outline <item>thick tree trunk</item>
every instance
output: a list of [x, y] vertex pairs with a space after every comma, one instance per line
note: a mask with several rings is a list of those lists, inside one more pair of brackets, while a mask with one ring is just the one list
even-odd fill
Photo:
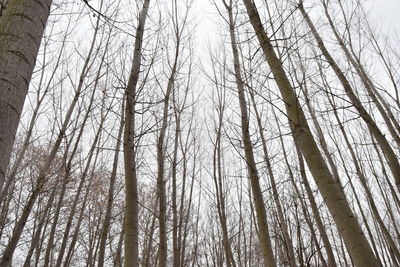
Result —
[[[55, 66], [48, 80], [46, 85], [42, 85], [43, 77], [47, 72], [47, 68], [43, 68], [41, 72], [41, 76], [39, 86], [37, 92], [37, 100], [35, 108], [33, 110], [32, 114], [26, 134], [21, 148], [18, 152], [12, 166], [11, 165], [7, 179], [3, 187], [0, 191], [0, 207], [2, 204], [4, 199], [7, 195], [9, 189], [15, 180], [16, 175], [19, 168], [24, 158], [26, 150], [27, 150], [31, 141], [32, 134], [38, 118], [40, 109], [47, 95], [50, 90], [51, 84], [58, 68], [60, 65], [60, 61], [65, 47], [65, 43], [67, 35], [65, 35], [62, 46], [59, 53]], [[46, 51], [47, 46], [45, 46], [42, 64], [46, 63]], [[42, 92], [43, 87], [44, 87], [44, 91]]]
[[35, 64], [43, 33], [50, 11], [52, 0], [39, 0], [35, 1], [27, 0], [11, 0], [7, 2], [7, 7], [3, 12], [0, 18], [0, 149], [1, 153], [0, 162], [0, 191], [3, 186], [18, 125], [27, 92]]

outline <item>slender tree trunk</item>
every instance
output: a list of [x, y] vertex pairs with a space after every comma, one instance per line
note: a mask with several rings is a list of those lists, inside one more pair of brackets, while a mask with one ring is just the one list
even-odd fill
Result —
[[[361, 217], [364, 223], [366, 231], [368, 235], [369, 236], [373, 251], [374, 251], [377, 259], [378, 264], [382, 265], [381, 262], [380, 254], [378, 251], [372, 230], [369, 224], [365, 213], [359, 196], [357, 191], [347, 169], [348, 168], [344, 165], [345, 161], [341, 154], [339, 152], [339, 157], [340, 157], [343, 163], [346, 175], [347, 175], [350, 187], [353, 193], [355, 200], [357, 206], [360, 212]], [[382, 251], [382, 246], [381, 249]]]
[[177, 168], [178, 160], [177, 156], [178, 150], [178, 142], [180, 131], [180, 114], [176, 114], [175, 116], [176, 126], [174, 140], [173, 156], [172, 165], [172, 201], [173, 225], [172, 229], [173, 247], [173, 266], [180, 266], [180, 250], [178, 246], [178, 238], [180, 238], [178, 235], [178, 222], [177, 199]]
[[[71, 240], [64, 262], [63, 266], [65, 267], [70, 266], [70, 264], [73, 254], [75, 250], [75, 246], [77, 241], [80, 228], [81, 224], [82, 224], [84, 212], [86, 211], [86, 205], [88, 198], [91, 186], [93, 181], [93, 177], [95, 174], [95, 168], [97, 164], [98, 160], [99, 152], [98, 150], [95, 154], [95, 159], [94, 159], [92, 168], [88, 183], [86, 187], [86, 191], [82, 201], [82, 205], [80, 209], [76, 224], [75, 229], [73, 232]], [[96, 143], [100, 142], [99, 137], [100, 139], [100, 134], [96, 135], [94, 143]], [[100, 129], [102, 129], [102, 123], [100, 124], [98, 133], [101, 133]], [[79, 192], [76, 196], [76, 199], [78, 199], [80, 195]], [[88, 162], [91, 163], [91, 159], [89, 156]], [[61, 266], [61, 262], [60, 260], [60, 264], [56, 264], [56, 266]], [[71, 213], [71, 215], [75, 215], [75, 212]], [[58, 257], [58, 259], [62, 258], [62, 257]], [[59, 262], [58, 260], [56, 261]]]
[[23, 210], [21, 215], [14, 228], [13, 232], [12, 237], [9, 242], [0, 261], [0, 266], [8, 266], [11, 261], [13, 254], [31, 211], [31, 210], [39, 195], [42, 188], [46, 181], [46, 177], [47, 173], [51, 166], [55, 158], [61, 144], [62, 139], [64, 138], [65, 132], [68, 126], [74, 110], [75, 106], [78, 101], [81, 91], [77, 90], [74, 97], [73, 101], [70, 105], [60, 130], [58, 134], [55, 142], [50, 152], [44, 165], [39, 172], [37, 180], [32, 192]]
[[125, 181], [125, 203], [124, 236], [124, 253], [125, 257], [124, 266], [126, 267], [139, 266], [138, 235], [138, 214], [139, 210], [138, 203], [137, 172], [136, 160], [135, 127], [136, 88], [138, 81], [141, 67], [142, 49], [143, 37], [145, 29], [145, 24], [148, 12], [150, 0], [145, 0], [142, 7], [136, 31], [134, 49], [134, 55], [130, 74], [126, 90], [126, 101], [124, 137], [124, 145]]
[[291, 238], [289, 234], [289, 231], [284, 214], [282, 205], [279, 196], [278, 190], [276, 184], [275, 176], [273, 172], [267, 147], [267, 143], [263, 131], [264, 127], [262, 126], [261, 117], [255, 102], [254, 96], [254, 92], [250, 88], [250, 96], [252, 103], [258, 126], [259, 133], [262, 147], [264, 155], [264, 159], [267, 169], [270, 180], [273, 195], [276, 206], [278, 217], [279, 218], [278, 223], [279, 224], [283, 234], [284, 240], [285, 249], [287, 254], [288, 260], [290, 266], [295, 267], [296, 265], [296, 260], [293, 243]]
[[393, 126], [392, 121], [390, 117], [394, 117], [389, 108], [386, 112], [378, 97], [378, 93], [373, 83], [368, 76], [365, 70], [358, 60], [355, 58], [353, 56], [345, 44], [334, 24], [328, 10], [327, 2], [323, 1], [324, 10], [330, 26], [340, 46], [344, 52], [347, 58], [356, 71], [362, 82], [369, 95], [377, 108], [383, 119], [393, 139], [396, 143], [399, 148], [400, 146], [400, 138], [399, 134]]
[[[123, 134], [124, 117], [125, 116], [121, 115], [121, 120], [120, 127], [117, 138], [114, 156], [113, 165], [111, 173], [109, 189], [108, 194], [108, 198], [105, 216], [101, 232], [99, 254], [98, 267], [104, 267], [104, 261], [106, 245], [107, 237], [109, 231], [111, 219], [112, 208], [114, 200], [114, 191], [117, 174], [118, 161], [119, 157], [119, 152], [121, 144], [122, 132]], [[125, 109], [123, 100], [122, 109], [122, 114]]]
[[[70, 231], [72, 226], [73, 220], [77, 207], [83, 187], [89, 172], [89, 169], [92, 163], [93, 156], [98, 157], [95, 154], [96, 147], [98, 144], [102, 127], [102, 125], [100, 125], [98, 130], [92, 143], [90, 150], [88, 154], [88, 158], [83, 171], [81, 175], [78, 187], [71, 207], [69, 215], [64, 232], [56, 262], [56, 266], [61, 266], [64, 255], [66, 248], [67, 242], [70, 235]], [[84, 209], [84, 207], [81, 208]]]
[[[152, 216], [149, 232], [149, 236], [147, 245], [144, 250], [142, 258], [143, 258], [143, 264], [141, 264], [145, 267], [151, 267], [151, 265], [150, 263], [153, 250], [153, 244], [154, 240], [153, 236], [154, 230], [156, 226], [156, 220], [157, 220], [156, 216]], [[155, 207], [154, 210], [156, 210], [158, 206], [158, 199], [156, 199]]]
[[267, 216], [259, 180], [259, 176], [253, 152], [249, 130], [249, 121], [247, 111], [247, 105], [245, 97], [244, 86], [241, 76], [241, 70], [238, 50], [236, 41], [234, 21], [232, 11], [232, 7], [225, 4], [228, 11], [229, 19], [229, 25], [230, 37], [234, 62], [235, 78], [237, 89], [240, 107], [242, 136], [243, 140], [246, 163], [250, 180], [256, 212], [257, 221], [259, 230], [259, 238], [261, 245], [265, 266], [276, 266], [276, 261], [272, 249], [268, 226]]
[[[227, 267], [236, 267], [236, 264], [229, 239], [227, 223], [226, 209], [225, 205], [226, 197], [224, 192], [223, 179], [223, 164], [222, 166], [223, 157], [221, 145], [221, 140], [222, 130], [225, 108], [225, 94], [222, 92], [218, 94], [218, 103], [215, 109], [217, 110], [218, 114], [218, 119], [215, 130], [216, 132], [216, 138], [213, 151], [213, 178], [215, 190], [215, 195], [218, 215], [221, 227], [222, 235], [222, 240], [225, 252]], [[221, 89], [225, 91], [225, 88]]]
[[167, 88], [163, 102], [163, 114], [162, 123], [159, 136], [157, 142], [157, 196], [159, 200], [159, 266], [162, 267], [167, 267], [167, 231], [166, 216], [167, 208], [165, 186], [165, 146], [164, 142], [166, 132], [168, 124], [168, 115], [170, 96], [173, 89], [176, 70], [178, 53], [180, 49], [177, 49], [175, 60], [171, 74], [168, 83]]
[[97, 36], [97, 32], [99, 20], [98, 19], [96, 28], [89, 52], [81, 72], [79, 82], [75, 92], [74, 98], [69, 107], [54, 144], [43, 167], [40, 169], [36, 183], [32, 192], [25, 206], [21, 215], [14, 228], [12, 237], [4, 252], [2, 259], [0, 261], [0, 265], [8, 266], [11, 261], [13, 254], [31, 211], [31, 210], [39, 195], [42, 187], [45, 183], [47, 173], [51, 166], [55, 158], [71, 119], [73, 112], [81, 94], [83, 87], [83, 82], [90, 68], [89, 65], [94, 48], [95, 41]]
[[299, 8], [313, 35], [317, 42], [319, 48], [341, 83], [343, 87], [345, 92], [356, 109], [362, 118], [377, 141], [381, 148], [387, 160], [397, 186], [397, 187], [400, 192], [400, 165], [397, 156], [393, 150], [391, 146], [384, 135], [376, 124], [374, 120], [363, 106], [359, 99], [354, 92], [352, 87], [347, 79], [325, 46], [323, 41], [312, 22], [309, 16], [305, 10], [303, 4], [299, 3]]
[[[169, 109], [169, 104], [175, 80], [178, 64], [178, 60], [180, 52], [180, 42], [181, 32], [178, 24], [175, 24], [175, 34], [176, 42], [174, 60], [168, 82], [163, 102], [163, 109], [160, 133], [157, 142], [157, 196], [159, 200], [159, 267], [167, 267], [167, 255], [168, 251], [167, 244], [167, 226], [166, 215], [167, 209], [165, 183], [165, 137], [168, 125]], [[175, 9], [176, 7], [176, 1], [175, 3]]]
[[329, 101], [333, 108], [336, 120], [337, 120], [340, 130], [344, 138], [346, 144], [348, 148], [360, 182], [364, 190], [371, 209], [371, 211], [377, 221], [378, 225], [387, 241], [389, 248], [392, 252], [395, 257], [394, 261], [398, 261], [400, 264], [400, 254], [393, 239], [392, 238], [379, 213], [378, 208], [375, 203], [374, 198], [371, 192], [367, 183], [367, 180], [357, 158], [356, 153], [351, 145], [350, 141], [340, 119], [337, 113], [336, 108], [327, 94]]
[[38, 226], [36, 227], [38, 228], [35, 232], [32, 238], [30, 247], [28, 251], [28, 253], [25, 259], [23, 267], [27, 267], [31, 266], [31, 259], [34, 251], [36, 247], [37, 247], [41, 237], [41, 235], [45, 230], [46, 229], [43, 230], [47, 217], [52, 205], [57, 191], [57, 187], [58, 183], [55, 184], [57, 185], [53, 188], [49, 198], [45, 207], [42, 212], [43, 212], [42, 216], [40, 217]]
[[[178, 156], [179, 146], [182, 141], [182, 130], [181, 126], [182, 118], [182, 114], [186, 107], [186, 102], [190, 86], [188, 84], [184, 94], [183, 100], [180, 107], [180, 104], [177, 100], [177, 95], [175, 91], [171, 92], [173, 93], [172, 99], [174, 108], [175, 126], [175, 131], [173, 152], [171, 178], [172, 176], [172, 203], [173, 227], [172, 231], [173, 245], [173, 266], [179, 267], [184, 264], [181, 262], [182, 256], [182, 249], [181, 245], [182, 241], [182, 237], [181, 235], [183, 226], [180, 222], [179, 214], [180, 216], [181, 214], [178, 210], [178, 177], [177, 168], [179, 164]], [[181, 199], [183, 199], [185, 195], [181, 195]], [[186, 168], [186, 163], [184, 163], [184, 168]]]
[[302, 109], [286, 74], [281, 61], [276, 55], [270, 40], [264, 29], [256, 8], [251, 0], [243, 0], [252, 25], [262, 48], [266, 59], [276, 81], [286, 107], [290, 125], [296, 141], [302, 151], [310, 170], [313, 175], [317, 185], [335, 221], [336, 225], [346, 244], [350, 254], [356, 266], [379, 266], [372, 250], [354, 214], [346, 200], [339, 184], [336, 182], [327, 166], [313, 137]]
[[[301, 153], [300, 149], [296, 142], [294, 142], [295, 147], [298, 160], [299, 164], [299, 170], [302, 182], [306, 190], [306, 194], [308, 199], [310, 203], [312, 213], [325, 249], [328, 259], [328, 266], [332, 267], [336, 266], [336, 263], [332, 247], [330, 242], [321, 217], [319, 210], [306, 174], [306, 171], [303, 156]], [[315, 237], [316, 246], [319, 246], [317, 242], [316, 236], [313, 230], [311, 220], [307, 216], [307, 209], [303, 200], [300, 199], [302, 195], [298, 189], [295, 183], [294, 179], [294, 175], [290, 166], [288, 159], [284, 141], [283, 141], [281, 129], [278, 120], [274, 110], [274, 114], [277, 121], [277, 127], [282, 147], [284, 159], [289, 171], [289, 176], [292, 182], [301, 203], [304, 215], [309, 226], [311, 226], [310, 231], [312, 232], [312, 236]], [[324, 258], [322, 256], [321, 258], [323, 265], [327, 265]]]

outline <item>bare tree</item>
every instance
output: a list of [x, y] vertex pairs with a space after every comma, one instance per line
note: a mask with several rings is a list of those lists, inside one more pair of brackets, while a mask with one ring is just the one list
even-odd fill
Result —
[[259, 176], [255, 160], [249, 132], [249, 121], [247, 112], [247, 104], [245, 96], [244, 85], [241, 74], [239, 54], [236, 42], [235, 25], [232, 8], [232, 0], [228, 4], [224, 1], [225, 8], [227, 9], [229, 18], [229, 30], [233, 56], [234, 60], [235, 79], [237, 87], [241, 114], [241, 128], [246, 162], [251, 185], [256, 212], [259, 232], [259, 237], [262, 249], [265, 264], [269, 266], [276, 266], [276, 261], [272, 250], [272, 246], [270, 238], [267, 217], [259, 181]]
[[255, 6], [250, 0], [243, 0], [251, 23], [262, 48], [268, 64], [275, 78], [278, 87], [285, 102], [287, 113], [295, 139], [303, 153], [309, 168], [318, 186], [342, 236], [343, 237], [354, 262], [358, 266], [378, 266], [375, 256], [361, 228], [347, 202], [344, 195], [339, 186], [335, 181], [322, 156], [313, 137], [302, 109], [295, 94], [291, 84], [282, 65], [281, 60], [277, 57], [273, 47], [269, 38], [265, 31], [259, 15]]
[[136, 89], [140, 73], [142, 57], [142, 46], [146, 20], [149, 8], [150, 0], [144, 0], [142, 8], [139, 17], [135, 36], [134, 55], [128, 83], [126, 89], [125, 125], [124, 132], [124, 141], [123, 145], [124, 149], [125, 177], [125, 208], [124, 231], [124, 251], [125, 257], [124, 266], [139, 266], [138, 235], [138, 214], [139, 210], [138, 203], [137, 173], [136, 158], [137, 154], [136, 152], [135, 123]]

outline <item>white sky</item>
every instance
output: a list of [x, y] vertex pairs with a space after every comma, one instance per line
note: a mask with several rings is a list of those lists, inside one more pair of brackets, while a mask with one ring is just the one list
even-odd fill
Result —
[[400, 32], [400, 0], [374, 0], [372, 5], [371, 12], [375, 18], [377, 22], [383, 24], [383, 29], [386, 33], [390, 33], [391, 31], [395, 31], [399, 36]]
[[[400, 0], [367, 0], [364, 2], [371, 6], [369, 10], [370, 11], [374, 21], [375, 21], [379, 24], [382, 24], [382, 30], [387, 34], [391, 33], [395, 33], [399, 38], [400, 34]], [[214, 38], [217, 31], [217, 28], [213, 20], [218, 19], [215, 8], [211, 2], [213, 0], [195, 0], [195, 7], [198, 24], [197, 32], [198, 36], [197, 35], [198, 40], [205, 43], [208, 38]]]

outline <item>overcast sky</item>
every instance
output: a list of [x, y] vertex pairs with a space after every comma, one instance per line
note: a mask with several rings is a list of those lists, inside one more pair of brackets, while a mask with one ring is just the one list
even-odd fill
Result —
[[[378, 23], [382, 25], [382, 31], [387, 34], [391, 33], [395, 33], [400, 40], [400, 0], [365, 0], [368, 6], [370, 6], [369, 10], [373, 18], [372, 19]], [[211, 38], [215, 38], [216, 26], [213, 20], [217, 19], [215, 8], [211, 3], [211, 0], [196, 0], [195, 3], [195, 9], [197, 12], [198, 29], [197, 27], [198, 41], [205, 43], [207, 39]]]
[[382, 23], [385, 28], [383, 28], [389, 31], [394, 30], [399, 34], [400, 34], [400, 0], [374, 0], [372, 5], [371, 12], [374, 16], [376, 20]]

